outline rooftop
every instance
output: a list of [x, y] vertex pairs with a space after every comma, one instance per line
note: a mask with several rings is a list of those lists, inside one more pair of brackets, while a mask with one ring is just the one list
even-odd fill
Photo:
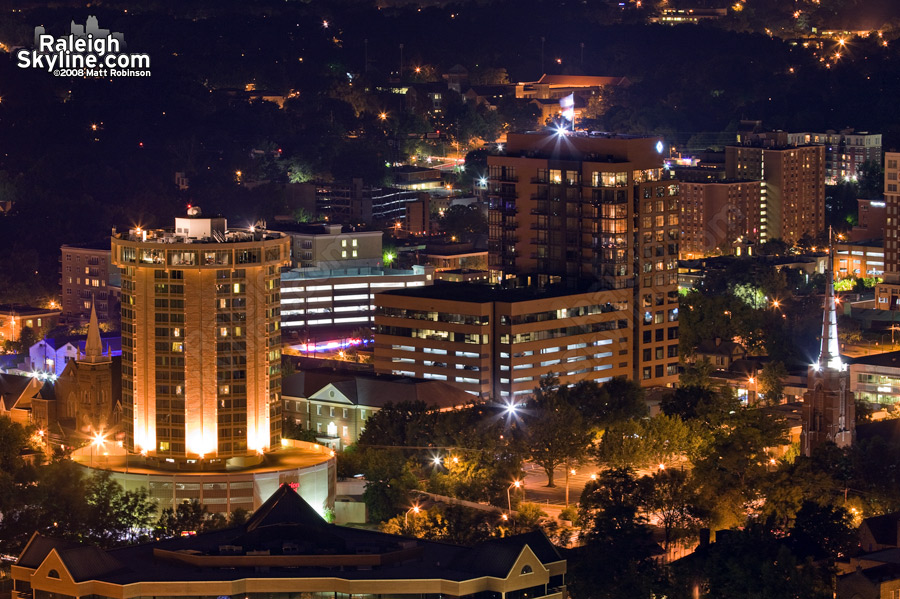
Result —
[[178, 243], [203, 244], [218, 244], [255, 242], [285, 238], [284, 234], [280, 232], [253, 228], [228, 229], [221, 233], [208, 237], [194, 238], [176, 234], [174, 227], [148, 230], [137, 228], [113, 235], [116, 239], [133, 242], [159, 244], [174, 244]]
[[111, 245], [108, 238], [103, 240], [88, 243], [70, 244], [64, 244], [60, 247], [71, 250], [81, 250], [104, 251], [109, 252], [111, 249]]
[[60, 309], [47, 309], [20, 304], [0, 304], [0, 314], [19, 316], [34, 316], [60, 313]]
[[561, 285], [540, 289], [536, 287], [504, 288], [494, 285], [474, 285], [466, 283], [435, 281], [434, 285], [428, 286], [386, 291], [383, 294], [429, 299], [476, 303], [500, 302], [507, 303], [512, 303], [568, 296], [602, 291], [587, 282], [579, 282], [577, 287]]
[[242, 525], [213, 532], [103, 551], [98, 548], [34, 534], [15, 565], [37, 571], [54, 549], [76, 582], [94, 580], [120, 585], [150, 582], [230, 581], [273, 578], [314, 578], [352, 580], [399, 580], [403, 579], [461, 581], [484, 577], [507, 578], [520, 555], [528, 547], [543, 565], [564, 561], [560, 554], [541, 532], [512, 536], [468, 547], [408, 538], [377, 532], [328, 524], [289, 485], [283, 485]]
[[355, 404], [380, 408], [389, 403], [395, 403], [403, 401], [421, 401], [430, 406], [436, 406], [442, 409], [464, 405], [474, 400], [473, 396], [445, 382], [397, 375], [352, 370], [339, 370], [328, 368], [320, 368], [307, 370], [282, 378], [282, 395], [286, 397], [295, 397], [308, 398], [329, 385], [333, 385], [341, 394]]
[[888, 352], [858, 357], [851, 360], [851, 364], [858, 364], [874, 366], [900, 368], [900, 351], [891, 351], [893, 352]]

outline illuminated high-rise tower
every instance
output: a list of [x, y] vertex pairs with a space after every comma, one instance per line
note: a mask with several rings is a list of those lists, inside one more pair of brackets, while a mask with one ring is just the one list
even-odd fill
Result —
[[212, 462], [255, 455], [279, 444], [281, 431], [280, 400], [280, 269], [290, 263], [290, 239], [283, 234], [256, 228], [228, 229], [226, 219], [203, 217], [195, 207], [184, 217], [176, 218], [174, 230], [144, 230], [137, 228], [112, 236], [112, 259], [122, 272], [122, 349], [123, 415], [127, 449], [168, 463], [202, 459]]

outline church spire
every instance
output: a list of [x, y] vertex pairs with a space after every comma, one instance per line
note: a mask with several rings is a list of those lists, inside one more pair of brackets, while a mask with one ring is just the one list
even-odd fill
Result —
[[831, 237], [831, 231], [829, 228], [829, 245], [828, 262], [825, 273], [826, 283], [825, 300], [820, 352], [817, 364], [818, 369], [830, 368], [840, 371], [845, 368], [840, 356], [837, 323], [837, 317], [832, 268], [833, 257]]
[[87, 337], [85, 345], [83, 361], [96, 363], [107, 361], [103, 354], [98, 319], [96, 313], [94, 302], [92, 300], [91, 312], [88, 327]]

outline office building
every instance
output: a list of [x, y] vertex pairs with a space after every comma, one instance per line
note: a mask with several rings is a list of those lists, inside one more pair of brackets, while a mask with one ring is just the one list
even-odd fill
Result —
[[280, 396], [281, 335], [280, 330], [280, 269], [290, 263], [290, 239], [283, 234], [259, 229], [228, 229], [226, 219], [202, 217], [196, 207], [185, 217], [175, 218], [175, 229], [142, 230], [137, 228], [112, 236], [112, 259], [122, 272], [122, 348], [123, 412], [126, 450], [154, 458], [162, 464], [201, 459], [218, 465], [231, 458], [251, 456], [279, 446], [281, 433]]
[[680, 259], [695, 259], [714, 254], [732, 254], [735, 247], [759, 240], [761, 227], [760, 203], [762, 182], [749, 180], [731, 181], [723, 180], [703, 182], [680, 182], [681, 208], [680, 221], [682, 234], [679, 243]]
[[784, 135], [780, 137], [752, 139], [747, 145], [726, 147], [726, 174], [729, 179], [750, 179], [762, 182], [759, 207], [760, 221], [760, 242], [778, 238], [792, 244], [804, 236], [813, 238], [824, 230], [825, 190], [825, 147], [821, 145], [789, 146]]
[[[604, 382], [615, 376], [633, 377], [636, 362], [640, 368], [637, 379], [643, 383], [677, 376], [678, 358], [677, 326], [669, 328], [669, 339], [662, 338], [657, 355], [636, 356], [633, 352], [633, 334], [630, 289], [598, 291], [565, 287], [504, 289], [488, 286], [440, 282], [431, 287], [388, 292], [375, 296], [375, 370], [380, 372], [448, 382], [473, 395], [512, 400], [530, 395], [539, 384], [541, 377], [553, 373], [565, 385], [585, 380]], [[677, 306], [661, 312], [663, 322], [677, 323]], [[654, 359], [663, 365], [655, 372]], [[666, 329], [659, 328], [661, 338]]]
[[61, 305], [63, 318], [84, 323], [88, 320], [92, 309], [96, 310], [97, 316], [101, 323], [119, 322], [119, 298], [121, 291], [121, 282], [119, 270], [111, 261], [109, 240], [96, 243], [72, 245], [62, 245], [60, 261]]
[[[850, 380], [850, 389], [856, 399], [872, 403], [886, 405], [892, 405], [900, 401], [900, 351], [889, 351], [889, 352], [857, 357], [849, 364]], [[889, 336], [891, 343], [890, 347], [895, 349], [900, 341], [900, 335], [894, 335], [898, 331], [894, 330], [882, 336], [886, 346]]]
[[317, 443], [339, 450], [357, 441], [368, 419], [389, 403], [408, 402], [420, 402], [437, 410], [448, 410], [464, 406], [473, 400], [471, 395], [447, 382], [368, 372], [324, 368], [306, 370], [285, 377], [283, 381], [284, 421], [292, 421], [306, 430], [315, 432]]
[[897, 183], [900, 178], [900, 152], [887, 152], [884, 159], [885, 169], [884, 181], [886, 218], [884, 232], [884, 281], [876, 286], [876, 309], [900, 310], [900, 251], [898, 251], [898, 240], [900, 240], [900, 190]]
[[386, 290], [429, 285], [433, 284], [434, 268], [427, 266], [413, 266], [409, 269], [397, 269], [370, 267], [323, 269], [294, 269], [281, 273], [281, 326], [287, 332], [296, 332], [313, 339], [342, 328], [349, 331], [373, 325], [374, 299], [376, 294]]
[[853, 277], [865, 278], [878, 277], [883, 277], [885, 268], [883, 243], [880, 239], [872, 241], [852, 243], [848, 242], [839, 242], [834, 244], [832, 269], [837, 280]]
[[10, 570], [13, 581], [12, 599], [41, 599], [47, 597], [106, 597], [120, 599], [226, 597], [264, 599], [336, 599], [340, 597], [411, 599], [450, 597], [486, 599], [563, 599], [566, 595], [566, 561], [541, 531], [490, 539], [474, 546], [463, 546], [329, 524], [322, 518], [320, 506], [302, 499], [288, 484], [283, 484], [244, 524], [206, 533], [106, 550], [72, 541], [33, 535]]
[[510, 134], [504, 155], [489, 156], [489, 266], [495, 281], [515, 280], [526, 285], [573, 279], [587, 279], [598, 291], [611, 292], [609, 300], [596, 303], [625, 304], [623, 311], [628, 322], [632, 371], [630, 376], [648, 386], [673, 384], [677, 377], [677, 356], [669, 355], [671, 340], [677, 338], [677, 268], [679, 236], [680, 186], [662, 169], [664, 144], [661, 139], [566, 133]]

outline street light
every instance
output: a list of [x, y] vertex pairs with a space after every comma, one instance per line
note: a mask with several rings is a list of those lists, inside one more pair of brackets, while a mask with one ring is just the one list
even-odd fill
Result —
[[576, 474], [576, 470], [573, 468], [567, 470], [566, 475], [566, 485], [565, 502], [565, 506], [568, 507], [569, 505], [569, 477], [570, 475], [574, 476]]
[[508, 505], [509, 510], [511, 513], [511, 503], [510, 490], [514, 487], [518, 489], [523, 486], [523, 482], [519, 480], [515, 480], [507, 489]]
[[419, 514], [421, 510], [419, 506], [415, 505], [405, 512], [405, 526], [408, 528], [409, 525], [408, 518], [409, 513], [412, 512], [415, 514]]
[[93, 467], [94, 448], [96, 447], [99, 448], [105, 444], [105, 438], [102, 433], [94, 433], [91, 443], [91, 467]]

